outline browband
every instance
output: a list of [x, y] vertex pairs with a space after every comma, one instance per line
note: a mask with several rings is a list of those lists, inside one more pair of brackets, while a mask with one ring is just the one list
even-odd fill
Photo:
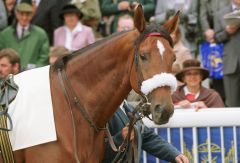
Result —
[[161, 37], [165, 38], [170, 44], [172, 48], [173, 47], [173, 43], [172, 39], [170, 35], [167, 36], [162, 34], [159, 32], [154, 32], [146, 34], [145, 33], [145, 37], [149, 37], [154, 36]]
[[147, 37], [156, 36], [160, 37], [163, 36], [161, 33], [157, 32], [153, 32], [153, 33], [146, 34], [145, 36]]

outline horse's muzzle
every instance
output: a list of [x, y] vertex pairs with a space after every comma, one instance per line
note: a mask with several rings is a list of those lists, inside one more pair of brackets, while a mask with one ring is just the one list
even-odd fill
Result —
[[152, 109], [152, 117], [154, 122], [159, 125], [167, 123], [172, 115], [173, 115], [174, 111], [174, 109], [172, 108], [168, 108], [166, 107], [170, 107], [172, 106], [161, 105], [157, 105], [153, 108]]

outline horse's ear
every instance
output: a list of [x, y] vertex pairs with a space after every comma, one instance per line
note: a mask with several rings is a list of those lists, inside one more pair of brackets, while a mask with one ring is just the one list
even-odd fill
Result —
[[[173, 38], [177, 38], [173, 36], [176, 35], [177, 27], [178, 29], [179, 21], [180, 11], [178, 11], [175, 15], [166, 22], [163, 26], [170, 34], [172, 37]], [[173, 40], [174, 42], [176, 41], [174, 40]]]
[[145, 21], [144, 14], [143, 10], [142, 5], [139, 4], [135, 9], [134, 16], [134, 24], [136, 28], [137, 28], [140, 33], [142, 33], [145, 29], [146, 25]]

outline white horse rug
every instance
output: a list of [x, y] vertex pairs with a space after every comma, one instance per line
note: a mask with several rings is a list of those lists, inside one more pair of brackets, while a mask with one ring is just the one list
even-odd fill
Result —
[[44, 67], [35, 69], [24, 72], [14, 76], [14, 80], [19, 87], [18, 93], [14, 101], [11, 103], [8, 111], [13, 122], [13, 131], [9, 132], [10, 136], [10, 140], [14, 151], [17, 150], [57, 140], [54, 119], [53, 115], [52, 102], [50, 90], [50, 86], [49, 73], [50, 66], [46, 66]]

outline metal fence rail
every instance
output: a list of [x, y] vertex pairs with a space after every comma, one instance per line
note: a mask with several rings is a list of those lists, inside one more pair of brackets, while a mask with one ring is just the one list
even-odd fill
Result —
[[[240, 163], [240, 108], [224, 108], [218, 109], [212, 108], [210, 109], [203, 109], [196, 112], [191, 109], [186, 110], [182, 109], [175, 110], [174, 116], [170, 119], [169, 123], [160, 126], [155, 124], [151, 121], [147, 119], [143, 120], [146, 125], [154, 130], [158, 134], [170, 142], [188, 157], [192, 163]], [[166, 162], [158, 159], [143, 152], [142, 163], [162, 163]]]

